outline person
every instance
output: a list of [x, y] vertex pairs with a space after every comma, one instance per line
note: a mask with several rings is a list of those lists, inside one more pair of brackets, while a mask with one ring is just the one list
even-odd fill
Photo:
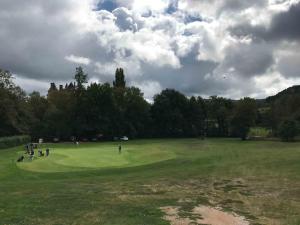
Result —
[[24, 158], [23, 154], [22, 156], [17, 159], [17, 162], [23, 162]]
[[33, 160], [34, 156], [35, 153], [33, 149], [30, 151], [30, 159]]
[[49, 156], [49, 148], [47, 148], [46, 151], [46, 156]]
[[26, 144], [25, 147], [25, 154], [29, 154], [30, 153], [29, 148], [29, 144]]
[[119, 147], [119, 154], [121, 154], [122, 148], [120, 144]]
[[39, 152], [39, 157], [40, 157], [44, 156], [43, 151], [41, 149], [37, 152]]

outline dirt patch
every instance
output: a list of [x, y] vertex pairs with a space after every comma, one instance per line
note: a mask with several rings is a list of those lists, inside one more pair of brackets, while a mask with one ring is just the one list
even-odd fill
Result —
[[248, 223], [244, 218], [237, 215], [221, 211], [221, 210], [215, 208], [204, 206], [198, 206], [194, 208], [190, 214], [192, 215], [191, 218], [187, 217], [183, 217], [185, 218], [179, 216], [180, 212], [180, 207], [176, 207], [168, 206], [169, 207], [164, 207], [160, 208], [165, 214], [164, 219], [168, 221], [173, 225], [187, 225], [198, 224], [221, 225], [249, 225], [249, 221]]
[[240, 217], [236, 215], [224, 212], [220, 210], [214, 208], [203, 206], [199, 206], [194, 208], [193, 213], [201, 215], [203, 219], [197, 220], [198, 223], [216, 225], [249, 225], [249, 223], [242, 217]]
[[188, 218], [182, 218], [178, 216], [180, 207], [174, 207], [169, 206], [165, 207], [161, 207], [160, 209], [166, 214], [163, 218], [171, 223], [171, 225], [189, 225], [193, 223], [193, 220], [192, 220]]

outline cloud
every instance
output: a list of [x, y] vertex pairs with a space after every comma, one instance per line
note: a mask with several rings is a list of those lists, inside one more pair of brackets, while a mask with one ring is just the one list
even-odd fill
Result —
[[[189, 95], [193, 94], [206, 96], [218, 94], [224, 96], [238, 98], [246, 95], [262, 97], [271, 92], [269, 88], [264, 89], [262, 85], [274, 85], [274, 90], [297, 81], [299, 58], [299, 0], [251, 0], [247, 1], [229, 0], [159, 0], [155, 1], [127, 0], [54, 0], [50, 3], [42, 0], [15, 1], [1, 0], [0, 5], [0, 66], [16, 74], [17, 82], [28, 91], [36, 89], [45, 93], [46, 87], [45, 83], [52, 81], [62, 83], [71, 80], [74, 75], [76, 64], [82, 65], [93, 81], [110, 82], [114, 79], [114, 72], [117, 67], [124, 67], [128, 83], [140, 87], [148, 100], [157, 92], [165, 88], [175, 88]], [[268, 78], [273, 82], [267, 83]], [[284, 82], [280, 86], [277, 82]]]
[[270, 19], [270, 23], [266, 25], [267, 24], [252, 24], [248, 21], [244, 21], [243, 23], [236, 24], [229, 29], [232, 34], [239, 37], [246, 36], [251, 36], [252, 38], [256, 38], [263, 39], [267, 41], [294, 40], [300, 40], [300, 30], [299, 26], [300, 16], [300, 2], [295, 3], [290, 5], [287, 9], [283, 10], [279, 10], [279, 12], [275, 11], [272, 15]]
[[91, 62], [92, 61], [88, 58], [78, 56], [72, 55], [68, 55], [70, 56], [66, 56], [65, 59], [70, 62], [77, 64], [89, 65]]
[[243, 76], [250, 76], [264, 74], [267, 70], [274, 62], [272, 50], [267, 44], [263, 43], [247, 44], [249, 43], [240, 43], [231, 46], [226, 49], [226, 56], [223, 62], [223, 66], [232, 70], [232, 72], [237, 73]]
[[299, 24], [300, 18], [300, 2], [297, 3], [292, 5], [291, 5], [289, 9], [286, 11], [276, 14], [273, 18], [268, 32], [269, 38], [282, 39], [299, 40], [300, 38], [300, 28]]

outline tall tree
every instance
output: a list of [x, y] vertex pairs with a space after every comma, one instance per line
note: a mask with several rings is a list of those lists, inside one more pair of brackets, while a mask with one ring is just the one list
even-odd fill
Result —
[[88, 75], [85, 73], [84, 72], [82, 68], [83, 67], [78, 67], [77, 66], [75, 75], [74, 79], [76, 80], [77, 84], [77, 88], [81, 89], [82, 87], [83, 89], [83, 84], [87, 83], [87, 79]]
[[200, 97], [196, 98], [193, 96], [189, 99], [189, 104], [187, 112], [187, 118], [189, 125], [188, 133], [186, 133], [190, 136], [196, 137], [199, 136], [203, 136], [205, 132], [205, 124], [206, 112], [204, 100]]
[[125, 111], [124, 116], [125, 122], [125, 126], [124, 128], [125, 134], [131, 137], [144, 137], [150, 134], [151, 133], [150, 120], [150, 106], [148, 102], [143, 98], [143, 94], [140, 89], [139, 89], [135, 87], [129, 87], [131, 88], [126, 88], [124, 99], [125, 103]]
[[171, 89], [167, 89], [158, 94], [154, 98], [154, 103], [151, 109], [151, 111], [155, 128], [155, 135], [165, 137], [182, 137], [187, 136], [187, 134], [189, 127], [187, 119], [188, 106], [188, 100], [186, 96], [177, 91]]
[[231, 100], [220, 97], [215, 96], [211, 96], [207, 101], [206, 99], [207, 115], [206, 126], [207, 134], [210, 136], [225, 137], [229, 135], [229, 131], [230, 115], [232, 111], [233, 107], [232, 101]]
[[115, 73], [115, 81], [113, 82], [113, 86], [117, 88], [125, 88], [126, 84], [125, 79], [124, 70], [121, 68], [117, 68], [116, 72]]
[[235, 107], [231, 124], [232, 124], [233, 133], [238, 136], [243, 140], [245, 140], [250, 129], [250, 127], [254, 125], [255, 123], [256, 118], [257, 114], [257, 109], [255, 100], [250, 98], [246, 98], [239, 100]]
[[24, 91], [19, 87], [14, 84], [12, 78], [13, 80], [12, 74], [8, 71], [0, 69], [0, 136], [9, 135], [19, 134], [28, 132], [28, 128], [29, 114], [26, 105], [26, 96]]

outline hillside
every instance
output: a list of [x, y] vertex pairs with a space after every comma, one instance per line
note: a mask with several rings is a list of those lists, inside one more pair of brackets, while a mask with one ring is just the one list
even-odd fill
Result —
[[267, 97], [266, 100], [268, 102], [272, 102], [280, 98], [282, 98], [293, 95], [300, 95], [300, 85], [296, 85], [291, 87], [290, 87], [280, 92], [273, 96]]

